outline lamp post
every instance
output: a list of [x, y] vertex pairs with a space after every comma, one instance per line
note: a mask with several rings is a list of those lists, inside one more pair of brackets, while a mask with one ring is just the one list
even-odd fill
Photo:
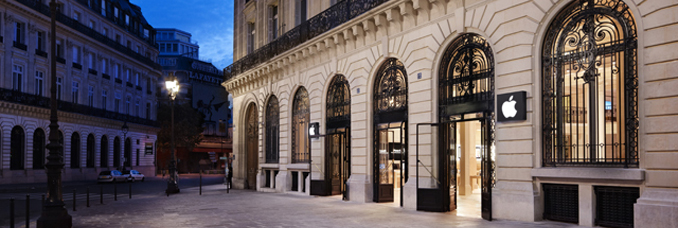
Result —
[[72, 218], [65, 209], [62, 194], [62, 181], [61, 174], [64, 166], [62, 153], [63, 147], [59, 141], [59, 130], [57, 110], [57, 87], [56, 83], [57, 79], [56, 72], [56, 25], [57, 5], [56, 0], [51, 0], [50, 4], [51, 20], [51, 28], [50, 39], [51, 43], [50, 60], [51, 64], [50, 115], [50, 131], [49, 138], [50, 142], [46, 147], [49, 151], [48, 162], [44, 165], [47, 169], [47, 174], [48, 196], [43, 205], [42, 213], [37, 222], [37, 227], [42, 228], [46, 227], [67, 228], [72, 227]]
[[178, 187], [177, 180], [176, 156], [175, 151], [174, 124], [174, 105], [176, 96], [179, 90], [179, 84], [174, 74], [170, 72], [169, 77], [165, 83], [168, 94], [171, 101], [171, 159], [169, 165], [169, 173], [170, 171], [166, 193], [168, 197], [170, 193], [177, 193], [180, 191]]
[[126, 163], [128, 159], [126, 157], [128, 153], [127, 149], [128, 150], [129, 149], [126, 142], [127, 142], [126, 136], [127, 132], [128, 134], [129, 128], [126, 122], [126, 121], [125, 121], [121, 128], [121, 130], [123, 134], [123, 150], [122, 166], [122, 170], [125, 170]]

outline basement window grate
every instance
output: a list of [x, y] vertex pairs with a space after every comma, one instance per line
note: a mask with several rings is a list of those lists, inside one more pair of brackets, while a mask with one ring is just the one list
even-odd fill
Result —
[[579, 212], [578, 203], [578, 186], [576, 185], [543, 184], [544, 198], [544, 218], [549, 220], [567, 222], [578, 223], [578, 216]]
[[610, 227], [634, 227], [634, 213], [633, 206], [639, 197], [639, 188], [627, 187], [594, 186], [594, 189], [596, 197], [596, 225]]

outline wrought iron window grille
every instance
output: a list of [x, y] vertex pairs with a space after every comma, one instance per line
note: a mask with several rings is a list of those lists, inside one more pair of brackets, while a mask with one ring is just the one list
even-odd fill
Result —
[[638, 167], [638, 130], [639, 124], [638, 109], [637, 41], [636, 26], [633, 15], [627, 5], [620, 0], [578, 0], [572, 2], [561, 11], [551, 24], [544, 40], [542, 66], [542, 118], [543, 166], [560, 166]]

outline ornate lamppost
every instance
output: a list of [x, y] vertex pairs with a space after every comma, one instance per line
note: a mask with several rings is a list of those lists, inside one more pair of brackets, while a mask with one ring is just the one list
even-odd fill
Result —
[[171, 193], [177, 193], [180, 191], [177, 182], [177, 176], [176, 157], [175, 150], [174, 125], [174, 105], [176, 96], [179, 90], [179, 84], [174, 74], [175, 73], [170, 73], [168, 78], [165, 82], [166, 88], [168, 92], [168, 95], [171, 101], [171, 159], [169, 165], [169, 170], [170, 174], [166, 191], [167, 197]]
[[[122, 166], [122, 170], [125, 170], [125, 168], [127, 160], [126, 156], [128, 153], [128, 149], [132, 149], [130, 148], [128, 148], [127, 143], [126, 134], [128, 133], [129, 129], [128, 125], [127, 125], [126, 121], [125, 121], [121, 128], [121, 130], [123, 134], [123, 151]], [[131, 152], [130, 150], [130, 154], [131, 156]], [[130, 159], [131, 161], [131, 158]]]
[[45, 147], [49, 150], [48, 161], [45, 165], [47, 169], [47, 176], [48, 194], [47, 198], [43, 204], [42, 213], [36, 224], [38, 228], [50, 227], [61, 228], [68, 228], [72, 227], [72, 218], [65, 209], [62, 194], [62, 181], [61, 174], [64, 166], [63, 159], [63, 147], [59, 141], [59, 130], [57, 110], [57, 87], [56, 83], [57, 79], [56, 72], [56, 25], [57, 5], [56, 0], [51, 0], [50, 4], [51, 18], [51, 31], [50, 36], [51, 44], [50, 59], [51, 63], [50, 116], [50, 133], [49, 137], [50, 143]]

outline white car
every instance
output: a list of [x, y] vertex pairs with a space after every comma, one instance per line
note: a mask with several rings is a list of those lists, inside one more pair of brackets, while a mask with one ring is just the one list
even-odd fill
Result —
[[143, 182], [145, 179], [144, 175], [141, 173], [135, 170], [124, 170], [123, 173], [124, 177], [125, 175], [129, 181], [134, 182], [137, 180], [139, 180]]
[[98, 178], [98, 182], [124, 182], [128, 180], [128, 177], [117, 170], [107, 170], [105, 171], [101, 171], [99, 174]]

